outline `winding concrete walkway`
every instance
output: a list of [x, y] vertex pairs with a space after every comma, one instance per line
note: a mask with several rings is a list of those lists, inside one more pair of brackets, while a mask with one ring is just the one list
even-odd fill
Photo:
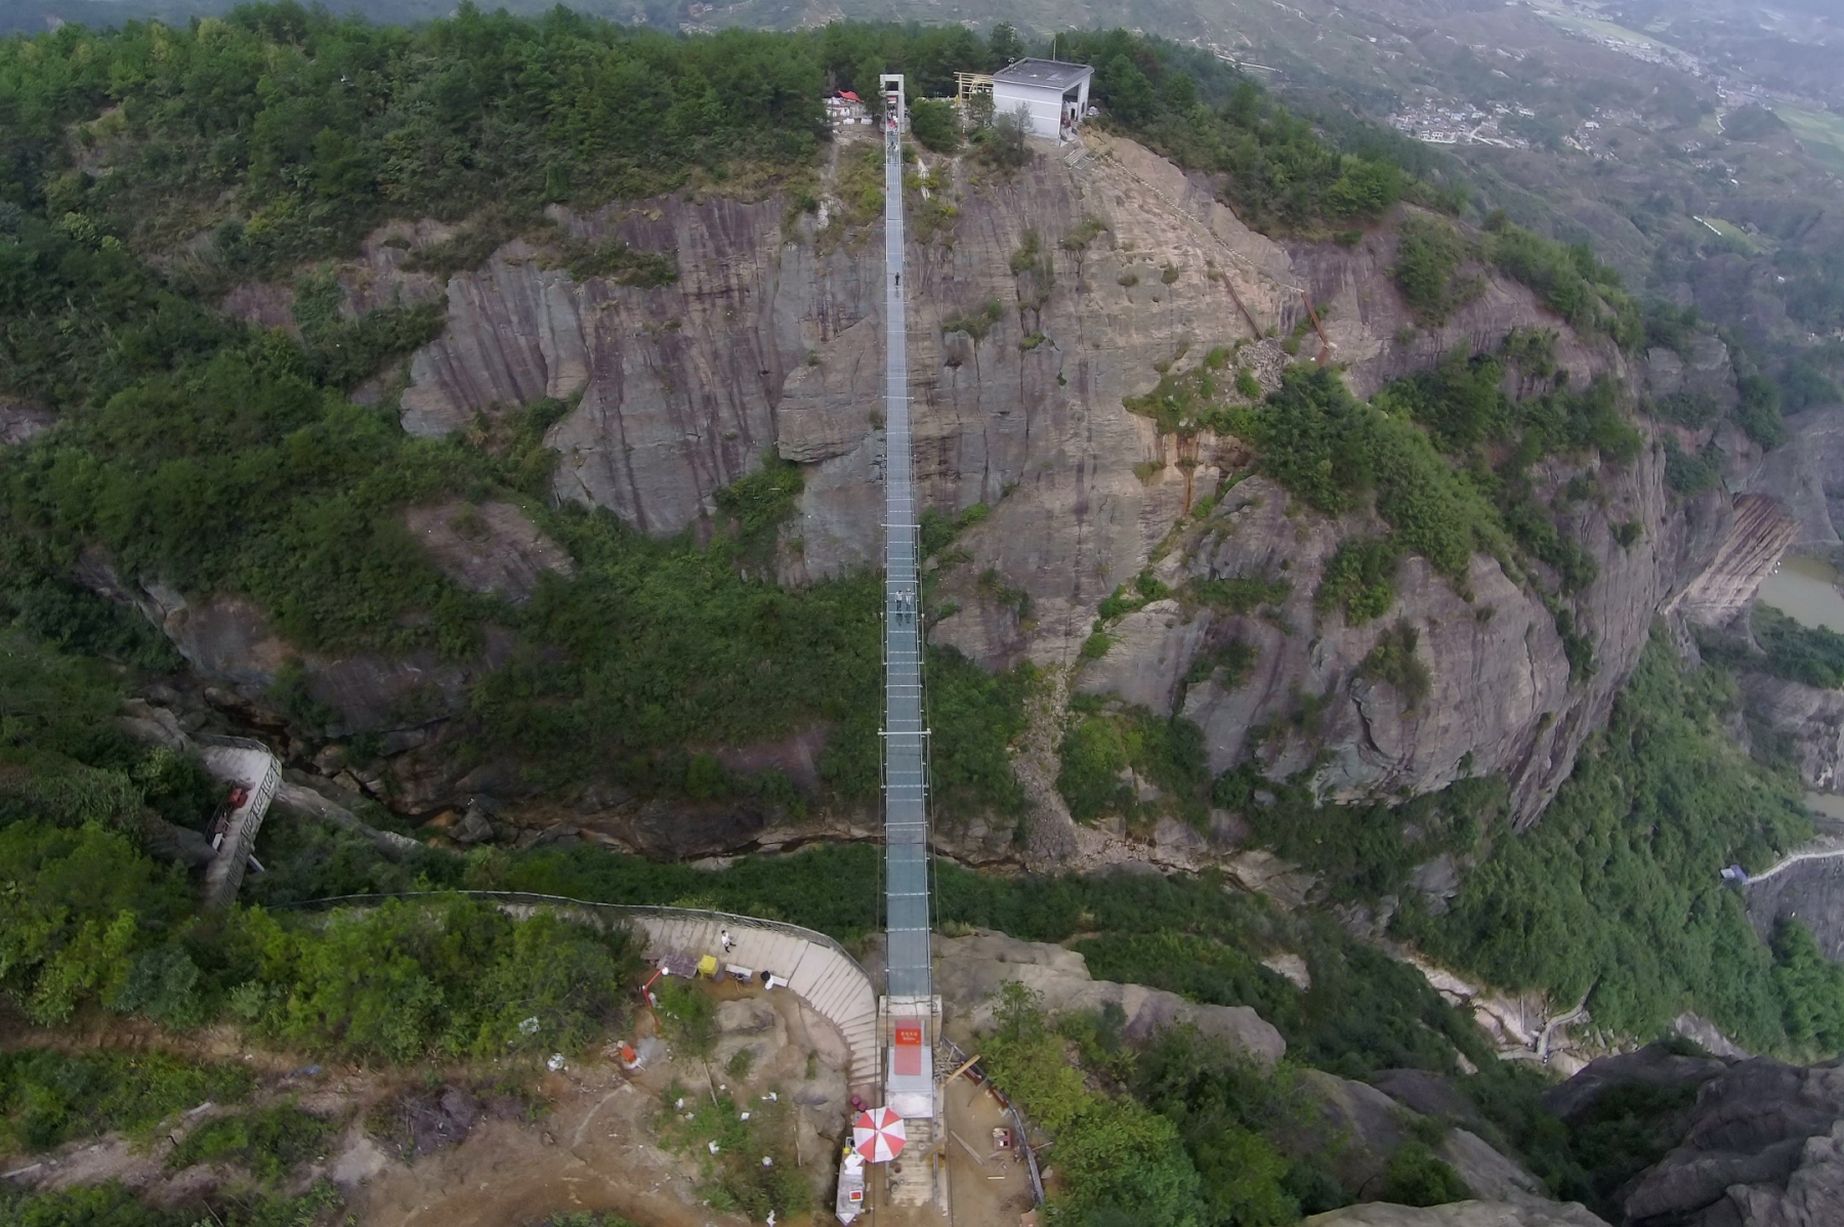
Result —
[[[639, 911], [624, 919], [645, 936], [647, 956], [654, 961], [667, 955], [716, 956], [721, 964], [745, 967], [756, 973], [767, 971], [788, 982], [788, 989], [839, 1028], [851, 1055], [847, 1081], [855, 1094], [874, 1093], [878, 1079], [877, 996], [870, 977], [858, 963], [828, 941], [815, 941], [788, 927], [772, 926], [745, 917], [686, 909], [655, 912]], [[721, 937], [727, 931], [733, 943], [728, 955], [722, 950]]]
[[1751, 887], [1772, 878], [1787, 869], [1804, 862], [1844, 858], [1844, 840], [1830, 838], [1789, 854], [1776, 864], [1758, 874], [1752, 874], [1743, 886]]

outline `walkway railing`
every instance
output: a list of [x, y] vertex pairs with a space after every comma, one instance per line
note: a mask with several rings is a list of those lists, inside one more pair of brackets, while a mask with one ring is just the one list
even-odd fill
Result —
[[437, 899], [456, 896], [489, 899], [513, 903], [557, 905], [608, 912], [628, 919], [655, 918], [666, 920], [713, 920], [777, 932], [829, 948], [863, 972], [862, 964], [837, 940], [819, 931], [787, 922], [709, 909], [654, 905], [618, 904], [536, 892], [464, 889], [424, 891], [348, 894], [271, 905], [271, 910], [294, 909], [323, 909], [349, 905], [372, 905], [393, 899]]

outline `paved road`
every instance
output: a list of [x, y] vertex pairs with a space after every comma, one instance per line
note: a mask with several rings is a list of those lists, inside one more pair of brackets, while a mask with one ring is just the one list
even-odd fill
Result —
[[903, 170], [900, 133], [886, 132], [885, 189], [886, 395], [885, 712], [884, 716], [885, 874], [888, 959], [887, 994], [893, 998], [928, 998], [932, 993], [927, 819], [928, 755], [922, 691], [922, 639], [920, 630], [917, 511], [913, 492], [906, 342], [906, 310], [900, 284], [904, 266]]

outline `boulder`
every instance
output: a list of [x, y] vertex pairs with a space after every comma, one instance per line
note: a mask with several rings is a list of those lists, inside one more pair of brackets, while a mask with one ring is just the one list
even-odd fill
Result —
[[[1325, 1153], [1341, 1184], [1361, 1196], [1374, 1196], [1393, 1153], [1420, 1132], [1420, 1114], [1407, 1110], [1378, 1088], [1310, 1069], [1301, 1072], [1301, 1084], [1317, 1098], [1331, 1135], [1343, 1142]], [[1462, 1128], [1447, 1128], [1432, 1148], [1437, 1156], [1451, 1165], [1473, 1194], [1492, 1199], [1527, 1197], [1541, 1193], [1541, 1182], [1514, 1160], [1502, 1155], [1474, 1133]]]
[[14, 399], [0, 393], [0, 446], [12, 446], [22, 444], [42, 433], [55, 423], [57, 417], [48, 409], [30, 402]]
[[1168, 1027], [1190, 1025], [1233, 1046], [1263, 1065], [1273, 1065], [1285, 1052], [1285, 1042], [1277, 1030], [1249, 1008], [1200, 1005], [1161, 990], [1091, 979], [1083, 955], [1051, 944], [1024, 942], [996, 933], [983, 932], [967, 936], [938, 939], [936, 986], [951, 1009], [977, 1033], [991, 1027], [995, 998], [1005, 983], [1018, 981], [1042, 994], [1044, 1005], [1052, 1013], [1095, 1011], [1112, 1004], [1125, 1015], [1125, 1033], [1139, 1040]]
[[1636, 1051], [1597, 1058], [1568, 1080], [1546, 1092], [1541, 1099], [1544, 1110], [1566, 1122], [1572, 1121], [1589, 1111], [1604, 1092], [1616, 1087], [1639, 1085], [1657, 1089], [1699, 1086], [1724, 1072], [1729, 1063], [1714, 1057], [1681, 1055], [1659, 1045], [1649, 1045]]
[[1623, 1210], [1629, 1221], [1689, 1227], [1804, 1227], [1815, 1224], [1844, 1223], [1844, 1065], [1790, 1066], [1768, 1060], [1748, 1060], [1730, 1065], [1701, 1085], [1682, 1142], [1630, 1184], [1623, 1193]]

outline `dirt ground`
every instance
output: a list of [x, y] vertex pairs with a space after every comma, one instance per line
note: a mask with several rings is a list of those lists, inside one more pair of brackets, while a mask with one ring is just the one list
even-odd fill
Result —
[[986, 1089], [963, 1077], [947, 1084], [944, 1090], [948, 1164], [953, 1223], [970, 1227], [1012, 1227], [1034, 1204], [1028, 1173], [1016, 1138], [1011, 1149], [1000, 1150], [993, 1145], [995, 1128], [1010, 1129], [1011, 1120]]
[[[305, 1110], [350, 1121], [322, 1161], [296, 1176], [297, 1187], [327, 1177], [340, 1187], [358, 1227], [523, 1227], [564, 1211], [610, 1211], [645, 1227], [743, 1227], [752, 1220], [704, 1206], [695, 1188], [696, 1163], [653, 1145], [654, 1124], [668, 1085], [707, 1086], [704, 1062], [675, 1062], [662, 1048], [643, 1070], [630, 1074], [608, 1057], [583, 1061], [544, 1076], [534, 1095], [524, 1098], [456, 1090], [437, 1073], [417, 1081], [330, 1066], [305, 1074], [290, 1059], [273, 1056], [248, 1058], [263, 1080], [255, 1104], [291, 1096]], [[794, 1108], [799, 1162], [811, 1173], [821, 1211], [813, 1217], [778, 1215], [778, 1227], [829, 1223], [837, 1142], [848, 1122], [842, 1039], [792, 994], [713, 985], [719, 1004], [717, 1050], [708, 1068], [711, 1090], [745, 1101], [773, 1091]], [[236, 1175], [208, 1167], [167, 1172], [168, 1136], [140, 1148], [113, 1136], [39, 1157], [18, 1179], [45, 1188], [119, 1179], [159, 1204], [176, 1204]], [[119, 1034], [62, 1038], [67, 1047], [163, 1047], [223, 1060], [241, 1057], [225, 1036], [178, 1045]], [[205, 1107], [174, 1125], [175, 1137], [224, 1109]], [[726, 1076], [730, 1060], [741, 1048], [752, 1052], [746, 1076]]]

